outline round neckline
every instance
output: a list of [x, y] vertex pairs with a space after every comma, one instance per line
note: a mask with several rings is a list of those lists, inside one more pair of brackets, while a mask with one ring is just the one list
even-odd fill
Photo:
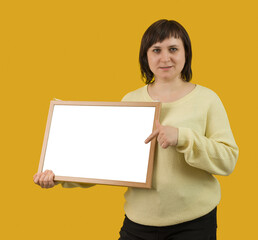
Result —
[[[197, 84], [195, 84], [195, 88], [190, 92], [184, 96], [174, 101], [170, 102], [161, 102], [163, 106], [164, 105], [169, 105], [169, 106], [178, 104], [186, 100], [192, 96], [193, 94], [197, 92], [200, 86]], [[148, 92], [148, 88], [147, 90], [148, 85], [146, 85], [144, 86], [145, 92], [145, 96], [147, 101], [152, 102], [160, 102], [157, 100], [152, 99]]]

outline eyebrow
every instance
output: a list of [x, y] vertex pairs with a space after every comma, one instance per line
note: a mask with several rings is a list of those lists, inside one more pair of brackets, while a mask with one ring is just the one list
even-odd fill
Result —
[[[179, 47], [179, 45], [175, 45], [177, 44], [168, 46], [168, 48], [175, 47]], [[159, 46], [153, 46], [153, 48], [162, 48]]]

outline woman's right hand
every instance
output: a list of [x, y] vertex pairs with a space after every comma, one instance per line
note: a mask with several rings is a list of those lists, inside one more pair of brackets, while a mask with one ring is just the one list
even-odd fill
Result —
[[34, 183], [37, 184], [43, 188], [51, 188], [55, 186], [54, 178], [55, 176], [53, 172], [54, 171], [49, 170], [45, 170], [45, 171], [40, 173], [36, 173], [33, 177]]

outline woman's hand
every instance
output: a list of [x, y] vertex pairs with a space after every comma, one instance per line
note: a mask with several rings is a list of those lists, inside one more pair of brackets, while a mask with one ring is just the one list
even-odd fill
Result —
[[145, 141], [146, 144], [150, 142], [153, 138], [157, 136], [157, 140], [161, 147], [165, 149], [169, 146], [176, 146], [178, 141], [178, 128], [177, 128], [170, 126], [164, 126], [160, 124], [158, 120], [156, 122], [156, 129]]
[[33, 177], [34, 183], [37, 184], [43, 188], [50, 188], [55, 186], [54, 177], [55, 177], [54, 173], [50, 170], [45, 170], [44, 172], [40, 173], [36, 173]]

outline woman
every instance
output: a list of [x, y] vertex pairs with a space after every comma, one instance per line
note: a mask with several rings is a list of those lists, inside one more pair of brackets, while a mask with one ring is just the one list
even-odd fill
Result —
[[[142, 76], [147, 82], [145, 86], [127, 94], [122, 101], [158, 101], [162, 102], [160, 121], [156, 123], [156, 130], [145, 140], [146, 144], [156, 137], [159, 144], [156, 149], [152, 185], [151, 189], [128, 188], [125, 194], [125, 220], [120, 232], [120, 240], [149, 239], [173, 239], [210, 240], [216, 239], [216, 208], [220, 200], [220, 184], [213, 175], [229, 175], [234, 169], [238, 156], [238, 148], [235, 142], [225, 110], [218, 96], [211, 90], [205, 87], [190, 83], [192, 75], [191, 64], [192, 53], [190, 39], [185, 29], [177, 21], [159, 20], [151, 25], [144, 34], [142, 39], [139, 58]], [[49, 171], [34, 176], [34, 182], [44, 187], [54, 187], [54, 174]]]

